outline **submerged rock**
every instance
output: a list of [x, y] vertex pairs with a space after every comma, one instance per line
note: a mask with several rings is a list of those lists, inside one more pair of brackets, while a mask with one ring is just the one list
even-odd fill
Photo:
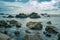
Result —
[[52, 24], [51, 21], [48, 21], [47, 24]]
[[42, 26], [41, 22], [31, 22], [33, 21], [29, 22], [25, 25], [31, 29], [40, 30], [41, 30], [43, 26]]
[[10, 15], [6, 18], [14, 18], [14, 16]]
[[14, 33], [15, 35], [19, 35], [21, 33], [19, 31], [15, 31]]
[[43, 40], [43, 38], [38, 34], [33, 34], [35, 35], [31, 34], [27, 34], [23, 39], [24, 40]]
[[58, 34], [58, 40], [60, 40], [60, 34]]
[[57, 34], [58, 33], [58, 29], [56, 27], [52, 26], [46, 26], [45, 30], [50, 33]]
[[52, 37], [50, 36], [52, 35], [47, 32], [43, 32], [43, 34], [44, 34], [48, 37]]
[[24, 31], [27, 33], [31, 33], [31, 31], [27, 30]]
[[50, 17], [50, 15], [47, 15], [47, 17]]
[[17, 26], [15, 27], [21, 27], [21, 23], [19, 23], [19, 22], [15, 20], [11, 20], [10, 22], [10, 24], [15, 25]]
[[38, 13], [33, 12], [28, 16], [31, 18], [41, 18], [38, 14]]
[[27, 15], [23, 13], [19, 13], [21, 14], [16, 15], [16, 18], [27, 18]]
[[0, 13], [0, 15], [4, 15], [4, 13]]

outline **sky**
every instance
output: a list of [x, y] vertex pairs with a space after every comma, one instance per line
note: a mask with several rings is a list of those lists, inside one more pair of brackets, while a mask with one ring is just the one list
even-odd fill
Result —
[[[5, 11], [3, 12], [8, 11], [9, 12], [10, 11], [16, 13], [23, 12], [27, 13], [30, 12], [34, 12], [32, 11], [40, 13], [42, 12], [55, 13], [59, 13], [60, 11], [60, 0], [0, 0], [0, 12]], [[12, 10], [14, 11], [11, 11]]]

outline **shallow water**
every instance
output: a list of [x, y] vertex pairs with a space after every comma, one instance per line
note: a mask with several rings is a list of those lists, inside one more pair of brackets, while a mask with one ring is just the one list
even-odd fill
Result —
[[[3, 18], [1, 15], [0, 20], [10, 20], [14, 19], [18, 21], [22, 24], [22, 27], [20, 28], [13, 27], [11, 28], [0, 28], [0, 30], [5, 30], [9, 33], [8, 34], [10, 37], [15, 39], [16, 40], [22, 40], [23, 38], [26, 34], [25, 30], [29, 30], [33, 33], [31, 34], [34, 34], [38, 32], [39, 32], [43, 39], [44, 37], [44, 40], [57, 40], [57, 35], [52, 34], [52, 37], [46, 37], [43, 33], [44, 30], [45, 32], [45, 28], [47, 24], [46, 25], [47, 21], [51, 21], [53, 26], [57, 27], [60, 31], [60, 16], [53, 15], [55, 16], [51, 15], [51, 17], [44, 17], [36, 19], [24, 18]], [[43, 26], [43, 29], [41, 30], [32, 30], [27, 27], [26, 28], [26, 23], [30, 21], [41, 22], [42, 22]], [[14, 35], [14, 33], [12, 33], [16, 30], [20, 31], [20, 32], [19, 36]]]

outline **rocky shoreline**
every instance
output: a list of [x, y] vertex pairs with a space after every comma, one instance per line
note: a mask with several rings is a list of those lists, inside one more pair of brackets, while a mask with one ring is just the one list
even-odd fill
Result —
[[[25, 36], [22, 38], [22, 40], [44, 40], [45, 37], [49, 37], [50, 38], [52, 37], [52, 33], [53, 35], [57, 35], [58, 38], [58, 40], [60, 40], [60, 32], [57, 27], [54, 26], [53, 23], [49, 20], [45, 24], [47, 24], [46, 26], [43, 25], [43, 23], [40, 21], [39, 22], [36, 22], [36, 21], [29, 21], [27, 20], [28, 22], [25, 24], [26, 28], [24, 28], [22, 25], [24, 25], [24, 23], [20, 23], [24, 21], [24, 20], [20, 22], [19, 22], [20, 20], [19, 21], [18, 20], [16, 20], [14, 18], [21, 18], [21, 19], [23, 18], [24, 19], [24, 18], [30, 18], [30, 19], [43, 18], [39, 15], [37, 13], [33, 12], [31, 14], [28, 15], [27, 14], [21, 13], [14, 16], [13, 15], [9, 15], [7, 17], [4, 17], [4, 18], [9, 18], [10, 19], [10, 18], [13, 18], [12, 20], [0, 20], [0, 28], [4, 28], [7, 29], [7, 28], [14, 28], [15, 26], [16, 30], [15, 29], [12, 29], [12, 32], [11, 33], [13, 33], [17, 37], [20, 36], [21, 33], [21, 31], [23, 32], [24, 31], [26, 33]], [[0, 40], [14, 40], [14, 39], [12, 39], [9, 36], [7, 36], [8, 35], [8, 32], [10, 32], [10, 31], [6, 31], [6, 30], [2, 31], [0, 30]], [[50, 15], [47, 14], [41, 14], [42, 16], [44, 16], [44, 17], [50, 17]], [[43, 34], [45, 37], [42, 37], [40, 33], [41, 33], [41, 32], [43, 29], [44, 28]], [[21, 29], [24, 28], [24, 30], [23, 31], [19, 29]], [[36, 33], [32, 32], [32, 31], [35, 31]], [[24, 34], [22, 33], [22, 35]], [[1, 36], [3, 37], [1, 38]], [[6, 38], [5, 38], [6, 35]], [[26, 28], [28, 28], [26, 29]], [[31, 31], [31, 30], [33, 30]], [[37, 32], [39, 32], [37, 33]], [[2, 14], [3, 15], [3, 14]], [[45, 28], [44, 27], [45, 27]], [[13, 30], [14, 30], [14, 31]], [[4, 38], [5, 38], [5, 39]]]

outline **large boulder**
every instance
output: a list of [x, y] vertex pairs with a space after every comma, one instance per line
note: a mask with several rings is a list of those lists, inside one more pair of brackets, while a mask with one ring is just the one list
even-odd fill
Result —
[[17, 27], [21, 27], [21, 23], [19, 23], [19, 22], [15, 20], [11, 20], [10, 23], [11, 25], [15, 25]]
[[50, 26], [46, 26], [45, 30], [50, 33], [57, 34], [58, 33], [58, 29], [56, 27], [52, 26], [48, 25]]
[[19, 13], [21, 14], [16, 15], [16, 18], [27, 18], [27, 15], [23, 13]]
[[41, 30], [42, 29], [42, 25], [41, 22], [33, 22], [31, 21], [27, 23], [26, 26], [30, 28], [30, 29]]
[[6, 28], [9, 27], [7, 28], [11, 27], [6, 21], [2, 20], [0, 20], [0, 27], [4, 27]]
[[11, 38], [7, 35], [0, 33], [0, 40], [15, 40]]
[[26, 34], [24, 38], [22, 39], [25, 40], [43, 40], [43, 38], [38, 34], [33, 34], [35, 35], [31, 34]]
[[40, 18], [40, 14], [39, 16], [38, 13], [33, 12], [28, 16], [31, 18]]

